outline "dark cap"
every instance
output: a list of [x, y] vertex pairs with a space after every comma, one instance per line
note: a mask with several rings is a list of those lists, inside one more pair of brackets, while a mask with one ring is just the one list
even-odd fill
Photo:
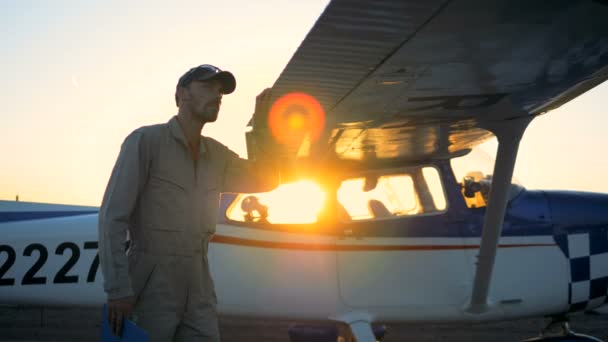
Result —
[[[221, 91], [224, 94], [230, 94], [236, 89], [236, 80], [232, 73], [228, 71], [224, 71], [210, 64], [204, 64], [199, 66], [192, 68], [180, 77], [176, 88], [185, 87], [193, 81], [205, 81], [213, 79], [216, 79], [221, 82], [222, 86]], [[176, 104], [178, 99], [176, 91]]]

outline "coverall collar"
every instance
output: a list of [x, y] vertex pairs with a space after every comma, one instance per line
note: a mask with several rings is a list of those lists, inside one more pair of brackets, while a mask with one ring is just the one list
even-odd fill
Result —
[[[188, 147], [188, 143], [184, 133], [177, 119], [177, 114], [170, 119], [168, 123], [169, 129], [174, 138], [178, 141], [187, 149]], [[205, 142], [205, 138], [201, 135], [199, 142], [199, 156], [205, 157], [207, 153], [206, 143]]]

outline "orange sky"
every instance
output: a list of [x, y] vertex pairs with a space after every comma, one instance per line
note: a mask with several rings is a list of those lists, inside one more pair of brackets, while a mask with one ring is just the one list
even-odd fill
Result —
[[[17, 194], [25, 201], [98, 205], [122, 141], [129, 132], [142, 125], [164, 122], [176, 113], [173, 95], [177, 78], [192, 66], [209, 62], [236, 74], [238, 87], [235, 93], [224, 98], [219, 121], [204, 128], [203, 134], [214, 137], [245, 157], [244, 129], [253, 109], [255, 95], [272, 84], [326, 5], [326, 0], [296, 2], [274, 1], [226, 1], [214, 3], [213, 10], [200, 1], [181, 1], [174, 3], [151, 1], [143, 3], [111, 1], [78, 3], [63, 1], [31, 4], [27, 1], [0, 4], [0, 36], [4, 46], [0, 64], [4, 66], [0, 86], [0, 102], [4, 108], [0, 128], [0, 199], [14, 199]], [[523, 139], [516, 169], [518, 179], [529, 188], [569, 189], [608, 192], [606, 151], [608, 146], [604, 100], [608, 95], [608, 85], [602, 85], [557, 110], [533, 121]]]

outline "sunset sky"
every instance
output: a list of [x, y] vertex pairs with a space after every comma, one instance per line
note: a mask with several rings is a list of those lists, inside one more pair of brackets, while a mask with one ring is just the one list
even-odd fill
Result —
[[[177, 79], [192, 66], [209, 63], [233, 72], [237, 79], [237, 92], [224, 98], [218, 122], [205, 126], [203, 134], [216, 138], [245, 157], [244, 128], [252, 113], [256, 94], [272, 85], [298, 46], [327, 4], [327, 0], [275, 1], [91, 1], [9, 1], [0, 1], [0, 38], [2, 42], [0, 92], [2, 111], [0, 130], [0, 199], [14, 199], [17, 193], [22, 201], [99, 205], [111, 170], [124, 137], [138, 126], [168, 121], [177, 111], [173, 96]], [[563, 189], [608, 192], [608, 120], [605, 115], [608, 84], [603, 84], [555, 111], [534, 120], [523, 138], [515, 173], [522, 184], [531, 189]], [[492, 143], [483, 147], [491, 151]]]

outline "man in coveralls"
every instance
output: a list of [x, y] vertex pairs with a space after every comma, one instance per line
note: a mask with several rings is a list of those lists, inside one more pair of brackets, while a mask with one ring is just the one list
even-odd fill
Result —
[[[257, 162], [242, 159], [235, 153], [214, 139], [201, 136], [202, 127], [207, 123], [216, 121], [223, 95], [232, 93], [237, 85], [234, 76], [211, 65], [202, 65], [191, 69], [178, 80], [175, 97], [179, 112], [166, 123], [136, 129], [124, 141], [105, 192], [99, 215], [99, 252], [108, 302], [108, 319], [115, 334], [121, 334], [123, 320], [132, 314], [138, 325], [148, 332], [152, 341], [219, 341], [219, 335], [214, 286], [209, 269], [207, 254], [209, 241], [215, 230], [218, 213], [220, 192], [258, 192], [270, 190], [278, 185], [277, 165], [269, 161]], [[256, 115], [268, 101], [268, 90], [256, 98]], [[125, 243], [127, 236], [130, 241], [129, 250], [125, 254]]]

